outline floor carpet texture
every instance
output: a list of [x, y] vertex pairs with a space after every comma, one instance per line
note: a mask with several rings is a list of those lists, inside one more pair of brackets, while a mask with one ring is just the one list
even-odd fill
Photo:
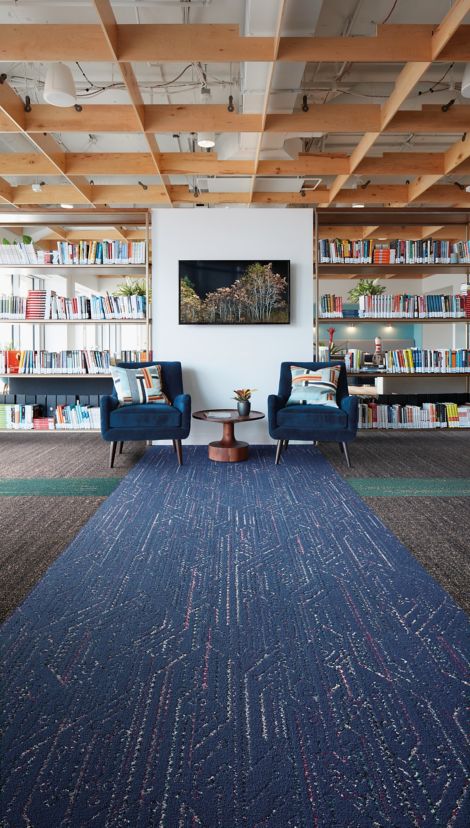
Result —
[[469, 810], [464, 709], [468, 624], [464, 614], [315, 448], [291, 445], [281, 466], [274, 466], [271, 447], [253, 448], [249, 461], [238, 465], [209, 463], [205, 448], [187, 448], [188, 464], [176, 469], [172, 454], [151, 448], [116, 488], [2, 629], [1, 640], [8, 699], [5, 709], [3, 820], [4, 828], [80, 826], [158, 828], [461, 828], [468, 825]]

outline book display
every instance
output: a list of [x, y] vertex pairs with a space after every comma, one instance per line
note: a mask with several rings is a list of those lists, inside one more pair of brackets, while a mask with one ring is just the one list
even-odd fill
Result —
[[[99, 396], [112, 390], [110, 366], [119, 361], [144, 361], [152, 358], [151, 345], [149, 246], [149, 217], [147, 212], [115, 213], [71, 213], [65, 212], [28, 214], [27, 222], [18, 215], [5, 213], [2, 217], [3, 229], [9, 234], [0, 248], [0, 374], [4, 387], [0, 399], [0, 431], [95, 431], [100, 429]], [[54, 228], [58, 227], [62, 234], [61, 239], [47, 238], [46, 219]], [[36, 235], [41, 241], [31, 241]], [[27, 231], [31, 236], [20, 236]]]
[[[365, 378], [378, 389], [375, 399], [361, 398], [359, 428], [470, 428], [470, 235], [468, 214], [458, 209], [439, 210], [433, 208], [341, 210], [337, 209], [318, 209], [316, 219], [316, 276], [315, 351], [319, 359], [344, 359], [351, 385]], [[396, 382], [405, 378], [410, 389], [406, 401], [385, 404], [381, 398], [385, 388], [403, 390]], [[438, 381], [433, 399], [417, 404], [415, 398], [426, 388], [426, 380]], [[458, 403], [449, 399], [448, 388], [456, 388], [456, 398], [463, 392], [466, 398]], [[393, 290], [393, 280], [402, 280], [398, 290]], [[339, 290], [332, 290], [333, 284], [338, 284]], [[445, 385], [452, 378], [453, 386]]]

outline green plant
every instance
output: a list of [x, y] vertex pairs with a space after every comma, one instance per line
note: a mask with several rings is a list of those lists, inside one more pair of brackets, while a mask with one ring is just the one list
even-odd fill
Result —
[[236, 397], [232, 398], [239, 402], [249, 401], [253, 392], [258, 389], [239, 389], [234, 391], [235, 396]]
[[[146, 285], [145, 280], [134, 279], [127, 277], [124, 283], [118, 285], [113, 295], [118, 296], [130, 296], [134, 295], [141, 296], [146, 296]], [[151, 298], [151, 291], [149, 291], [149, 301]]]
[[366, 295], [379, 295], [385, 292], [386, 287], [379, 285], [377, 278], [376, 280], [360, 279], [356, 285], [348, 292], [348, 297], [351, 302], [359, 302], [360, 297]]

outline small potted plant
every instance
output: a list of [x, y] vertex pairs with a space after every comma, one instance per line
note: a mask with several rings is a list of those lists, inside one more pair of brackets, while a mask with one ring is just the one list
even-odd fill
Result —
[[249, 415], [251, 408], [251, 402], [250, 404], [251, 394], [257, 389], [238, 389], [234, 390], [235, 396], [234, 398], [237, 402], [237, 406], [238, 412], [241, 417], [245, 417]]

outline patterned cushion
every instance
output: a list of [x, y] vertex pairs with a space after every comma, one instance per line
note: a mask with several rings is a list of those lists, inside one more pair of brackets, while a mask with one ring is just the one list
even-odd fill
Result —
[[310, 369], [291, 365], [292, 383], [291, 395], [287, 401], [287, 405], [326, 405], [332, 407], [338, 407], [336, 401], [336, 394], [340, 371], [341, 366], [336, 366], [319, 369]]
[[164, 404], [169, 405], [170, 403], [162, 389], [161, 376], [161, 365], [152, 365], [147, 367], [129, 368], [111, 366], [111, 372], [120, 405], [144, 404], [151, 403]]

